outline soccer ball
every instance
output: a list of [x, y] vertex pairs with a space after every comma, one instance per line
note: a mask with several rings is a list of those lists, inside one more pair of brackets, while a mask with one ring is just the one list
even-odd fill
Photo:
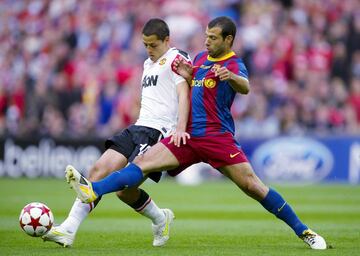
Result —
[[42, 203], [38, 202], [33, 202], [26, 205], [22, 210], [19, 217], [20, 226], [29, 236], [37, 237], [45, 235], [51, 228], [54, 222], [54, 218], [52, 213], [49, 207]]

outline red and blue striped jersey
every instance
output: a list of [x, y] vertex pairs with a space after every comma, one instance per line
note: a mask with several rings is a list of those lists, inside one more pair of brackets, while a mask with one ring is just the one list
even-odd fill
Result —
[[194, 62], [193, 78], [191, 86], [191, 103], [187, 130], [191, 136], [197, 137], [220, 134], [226, 132], [231, 132], [234, 136], [235, 132], [234, 122], [230, 110], [236, 93], [231, 86], [228, 81], [222, 81], [217, 77], [215, 77], [215, 70], [219, 67], [225, 66], [232, 72], [248, 80], [248, 72], [242, 60], [233, 52], [230, 53], [221, 58], [211, 58], [205, 51], [200, 53], [195, 57]]

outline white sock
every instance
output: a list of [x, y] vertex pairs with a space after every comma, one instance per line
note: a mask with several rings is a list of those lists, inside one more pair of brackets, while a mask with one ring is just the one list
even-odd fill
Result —
[[140, 214], [152, 220], [153, 224], [156, 225], [157, 225], [164, 222], [165, 220], [165, 216], [162, 210], [156, 205], [154, 201], [149, 198], [147, 202], [144, 205], [142, 209], [138, 211]]
[[65, 230], [71, 233], [76, 233], [79, 227], [83, 220], [87, 217], [89, 213], [93, 208], [94, 204], [92, 203], [90, 204], [81, 202], [77, 197], [70, 211], [68, 217], [62, 222], [61, 227], [65, 228]]

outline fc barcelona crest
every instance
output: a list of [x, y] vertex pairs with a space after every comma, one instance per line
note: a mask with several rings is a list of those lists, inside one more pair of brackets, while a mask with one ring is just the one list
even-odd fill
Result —
[[222, 66], [218, 64], [214, 64], [211, 69], [212, 72], [214, 73]]

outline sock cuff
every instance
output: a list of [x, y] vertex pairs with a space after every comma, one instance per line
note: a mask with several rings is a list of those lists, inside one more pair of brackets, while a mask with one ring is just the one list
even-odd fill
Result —
[[137, 170], [137, 171], [142, 172], [141, 168], [137, 165], [134, 163], [130, 162], [128, 165], [128, 167], [130, 167]]
[[145, 190], [139, 189], [140, 190], [140, 194], [139, 198], [133, 203], [128, 205], [131, 207], [136, 211], [139, 212], [143, 210], [151, 201], [151, 200], [150, 196], [144, 191]]
[[102, 196], [98, 197], [94, 202], [90, 203], [89, 204], [89, 208], [90, 206], [89, 212], [90, 212], [96, 207], [100, 200], [101, 200]]

